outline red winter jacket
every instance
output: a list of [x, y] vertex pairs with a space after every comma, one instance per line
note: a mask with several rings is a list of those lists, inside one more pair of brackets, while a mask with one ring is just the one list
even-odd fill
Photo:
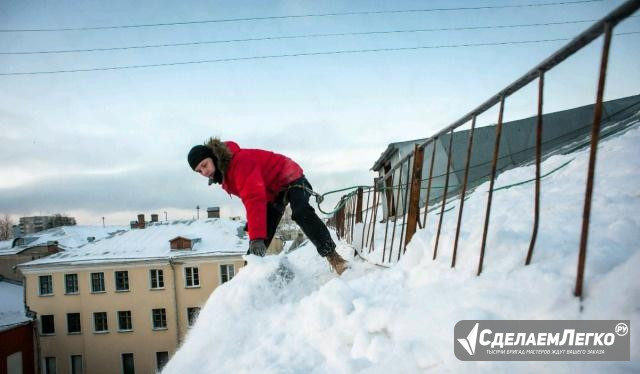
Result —
[[279, 192], [288, 184], [303, 176], [303, 170], [298, 164], [286, 156], [269, 151], [257, 149], [244, 149], [239, 147], [237, 143], [230, 141], [223, 142], [232, 154], [232, 157], [227, 168], [223, 179], [222, 188], [229, 193], [240, 197], [246, 209], [250, 239], [267, 239], [267, 203], [274, 201]]

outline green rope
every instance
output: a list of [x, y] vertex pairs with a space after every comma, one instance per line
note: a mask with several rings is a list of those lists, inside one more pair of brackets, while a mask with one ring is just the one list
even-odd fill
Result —
[[[349, 198], [357, 194], [357, 190], [361, 188], [364, 189], [369, 189], [374, 187], [372, 186], [366, 186], [358, 185], [340, 189], [336, 190], [332, 190], [323, 194], [319, 194], [311, 189], [305, 186], [299, 185], [292, 185], [287, 188], [287, 190], [294, 188], [300, 188], [308, 192], [310, 195], [315, 196], [317, 205], [320, 212], [326, 215], [333, 215], [343, 207], [346, 203]], [[351, 189], [355, 190], [343, 196], [342, 196], [340, 200], [333, 210], [329, 212], [324, 211], [321, 207], [321, 204], [324, 200], [325, 196], [332, 194], [349, 190], [353, 190]]]
[[[524, 181], [504, 186], [497, 188], [494, 189], [494, 192], [499, 190], [508, 189], [512, 187], [522, 185], [536, 180], [537, 179], [533, 178]], [[575, 158], [568, 161], [547, 173], [543, 175], [540, 176], [540, 179], [542, 179], [562, 168], [566, 166], [570, 163], [575, 160]]]

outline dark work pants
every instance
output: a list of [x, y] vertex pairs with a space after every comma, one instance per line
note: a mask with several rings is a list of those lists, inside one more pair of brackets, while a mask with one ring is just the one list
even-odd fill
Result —
[[274, 201], [267, 204], [267, 238], [265, 242], [268, 247], [274, 236], [278, 225], [284, 213], [287, 204], [291, 204], [292, 218], [298, 225], [314, 245], [321, 256], [325, 256], [335, 249], [336, 245], [332, 239], [328, 230], [324, 223], [317, 215], [314, 209], [309, 203], [309, 199], [312, 195], [307, 190], [294, 186], [304, 186], [312, 191], [312, 187], [304, 176], [303, 176], [288, 185], [279, 193]]

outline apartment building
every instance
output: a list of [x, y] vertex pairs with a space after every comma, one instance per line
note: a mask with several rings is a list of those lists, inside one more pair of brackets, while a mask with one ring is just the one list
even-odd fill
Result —
[[136, 228], [76, 248], [18, 266], [24, 275], [27, 307], [37, 314], [39, 357], [42, 373], [154, 373], [159, 371], [175, 351], [197, 317], [198, 312], [215, 288], [232, 279], [245, 262], [242, 257], [248, 246], [248, 239], [242, 233], [243, 222], [214, 218], [213, 219], [150, 223], [140, 225]]
[[48, 229], [61, 226], [71, 226], [76, 225], [76, 221], [74, 217], [69, 217], [59, 214], [49, 216], [41, 216], [21, 217], [19, 220], [19, 225], [20, 235], [26, 235], [31, 234]]

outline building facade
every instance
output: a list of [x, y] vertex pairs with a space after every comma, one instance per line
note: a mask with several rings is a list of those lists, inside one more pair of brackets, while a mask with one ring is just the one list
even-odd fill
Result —
[[159, 371], [175, 351], [197, 317], [199, 311], [212, 292], [222, 284], [232, 279], [244, 263], [242, 256], [248, 243], [243, 239], [236, 236], [238, 222], [227, 221], [224, 225], [218, 225], [220, 219], [152, 225], [88, 244], [75, 259], [56, 255], [20, 266], [25, 282], [26, 303], [29, 309], [37, 314], [38, 335], [42, 373], [154, 373]]

